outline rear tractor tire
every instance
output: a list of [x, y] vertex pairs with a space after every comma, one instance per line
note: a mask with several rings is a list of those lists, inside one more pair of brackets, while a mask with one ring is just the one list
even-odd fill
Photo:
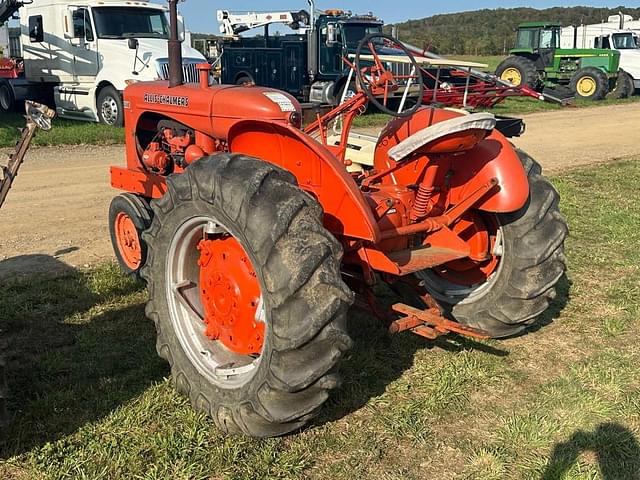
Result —
[[578, 70], [572, 77], [570, 83], [570, 89], [578, 98], [586, 100], [591, 100], [595, 101], [604, 99], [609, 91], [609, 81], [607, 75], [600, 69], [593, 67], [586, 67]]
[[123, 272], [139, 280], [140, 276], [140, 271], [147, 259], [147, 247], [142, 237], [142, 233], [151, 226], [152, 212], [146, 199], [129, 193], [125, 193], [113, 198], [109, 211], [109, 223], [111, 242], [119, 265]]
[[149, 259], [141, 274], [148, 282], [150, 297], [146, 313], [158, 327], [157, 350], [170, 364], [177, 390], [189, 397], [194, 408], [211, 416], [218, 427], [225, 432], [260, 437], [279, 436], [301, 428], [317, 415], [332, 390], [340, 384], [336, 366], [353, 344], [346, 331], [346, 315], [354, 296], [340, 278], [342, 247], [322, 225], [322, 211], [316, 200], [298, 188], [291, 174], [269, 163], [241, 155], [221, 154], [196, 161], [182, 174], [169, 177], [167, 194], [151, 204], [155, 214], [152, 227], [143, 235], [149, 246]]
[[615, 87], [607, 96], [607, 98], [616, 99], [624, 99], [629, 97], [633, 95], [635, 91], [634, 81], [630, 74], [624, 71], [625, 70], [620, 70]]
[[[568, 234], [568, 225], [559, 212], [559, 195], [549, 181], [542, 176], [540, 165], [522, 151], [518, 150], [519, 157], [528, 175], [530, 188], [530, 199], [520, 211], [510, 214], [494, 215], [494, 223], [498, 226], [494, 251], [499, 262], [491, 275], [484, 282], [464, 285], [435, 270], [424, 271], [419, 274], [429, 292], [450, 318], [465, 325], [483, 330], [496, 339], [520, 334], [538, 318], [549, 306], [556, 293], [556, 287], [565, 270], [564, 242]], [[462, 271], [468, 276], [470, 271]]]
[[508, 82], [517, 87], [522, 86], [527, 86], [534, 89], [538, 87], [539, 78], [535, 63], [526, 57], [514, 56], [510, 56], [499, 65], [496, 71], [496, 76], [503, 80]]

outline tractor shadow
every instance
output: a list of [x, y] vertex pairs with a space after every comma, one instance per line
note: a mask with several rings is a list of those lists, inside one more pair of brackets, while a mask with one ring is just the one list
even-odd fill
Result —
[[[6, 424], [0, 429], [0, 459], [20, 454], [75, 432], [84, 425], [104, 417], [166, 376], [169, 370], [155, 353], [155, 330], [144, 314], [144, 286], [122, 277], [115, 267], [101, 267], [97, 273], [81, 273], [51, 257], [42, 255], [10, 259], [0, 263], [0, 273], [13, 270], [16, 263], [34, 262], [39, 265], [38, 271], [48, 271], [56, 274], [24, 276], [0, 280], [0, 347], [4, 358], [8, 391]], [[125, 307], [113, 307], [114, 302], [124, 296], [130, 298]]]
[[[338, 420], [364, 407], [370, 400], [383, 395], [389, 385], [398, 379], [414, 365], [416, 353], [426, 350], [433, 351], [442, 350], [453, 354], [469, 351], [473, 351], [499, 358], [508, 356], [511, 347], [509, 343], [499, 341], [483, 342], [452, 334], [430, 341], [407, 332], [393, 336], [389, 335], [378, 319], [366, 313], [353, 309], [349, 313], [348, 325], [350, 334], [355, 343], [351, 355], [341, 366], [343, 385], [332, 394], [325, 410], [315, 424], [324, 424]], [[540, 328], [552, 324], [560, 315], [570, 300], [571, 282], [565, 274], [557, 284], [557, 295], [546, 312], [538, 319], [537, 323], [520, 336], [532, 335], [530, 341], [535, 341], [535, 334]], [[401, 300], [396, 297], [382, 300], [392, 302]]]
[[623, 426], [615, 423], [601, 423], [593, 432], [577, 431], [565, 442], [557, 444], [553, 450], [547, 467], [540, 480], [562, 480], [578, 462], [580, 455], [589, 452], [595, 455], [603, 480], [615, 480], [619, 479], [632, 480], [640, 480], [640, 446], [637, 439], [632, 432]]

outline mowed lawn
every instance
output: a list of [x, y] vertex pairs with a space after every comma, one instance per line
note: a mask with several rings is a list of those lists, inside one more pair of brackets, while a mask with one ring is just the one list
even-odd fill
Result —
[[0, 444], [0, 479], [228, 479], [298, 478], [321, 479], [545, 479], [637, 479], [640, 471], [640, 343], [638, 339], [640, 282], [640, 201], [636, 192], [640, 177], [640, 158], [631, 161], [567, 173], [553, 179], [563, 197], [562, 207], [571, 224], [572, 235], [567, 246], [569, 270], [552, 307], [541, 323], [545, 326], [519, 338], [498, 342], [479, 343], [453, 336], [432, 342], [407, 334], [390, 338], [374, 318], [352, 311], [350, 318], [356, 348], [343, 369], [345, 383], [332, 397], [319, 419], [303, 432], [283, 438], [264, 440], [224, 436], [204, 417], [193, 412], [186, 400], [173, 391], [165, 364], [155, 356], [154, 327], [144, 316], [145, 288], [122, 277], [112, 264], [50, 280], [25, 279], [0, 287], [0, 328], [8, 346], [10, 405], [14, 417]]

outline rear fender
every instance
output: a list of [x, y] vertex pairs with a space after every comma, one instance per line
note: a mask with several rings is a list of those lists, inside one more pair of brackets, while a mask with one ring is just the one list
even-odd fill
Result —
[[[505, 137], [495, 130], [490, 136], [465, 155], [454, 159], [455, 174], [452, 180], [450, 195], [450, 201], [453, 205], [460, 202], [495, 177], [498, 181], [498, 186], [483, 200], [474, 207], [483, 211], [498, 213], [509, 213], [518, 211], [527, 203], [529, 196], [529, 184], [527, 175], [515, 149]], [[463, 162], [462, 168], [456, 164]]]
[[[516, 212], [526, 204], [529, 194], [529, 187], [527, 175], [515, 149], [506, 137], [495, 129], [490, 135], [471, 150], [453, 155], [441, 155], [425, 153], [418, 153], [421, 157], [415, 162], [408, 161], [392, 175], [385, 178], [382, 182], [409, 185], [422, 181], [420, 174], [430, 162], [437, 163], [441, 166], [437, 181], [437, 185], [450, 184], [449, 203], [456, 205], [494, 178], [498, 180], [498, 186], [485, 196], [484, 200], [473, 207], [487, 212], [504, 213]], [[389, 150], [413, 134], [428, 126], [460, 116], [460, 113], [442, 109], [422, 108], [411, 118], [392, 121], [382, 132], [375, 154], [375, 170], [380, 171], [395, 167], [397, 163], [387, 155]], [[446, 179], [449, 169], [453, 175]]]
[[301, 188], [315, 197], [323, 207], [325, 227], [336, 236], [344, 236], [361, 239], [377, 243], [380, 239], [380, 232], [371, 210], [354, 181], [340, 162], [325, 147], [296, 129], [281, 124], [265, 121], [247, 120], [234, 124], [228, 135], [228, 145], [231, 152], [240, 153], [262, 159], [286, 169], [296, 177]]

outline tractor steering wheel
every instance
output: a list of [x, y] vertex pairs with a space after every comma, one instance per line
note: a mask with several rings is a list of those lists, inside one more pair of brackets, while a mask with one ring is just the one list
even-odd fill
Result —
[[[357, 76], [358, 87], [364, 91], [370, 102], [382, 112], [395, 117], [407, 117], [412, 115], [422, 106], [425, 87], [421, 69], [412, 53], [399, 41], [388, 35], [380, 33], [374, 33], [365, 37], [358, 46], [355, 57], [355, 68]], [[410, 60], [411, 70], [408, 74], [395, 74], [385, 67], [384, 54], [380, 53], [376, 47], [380, 48], [381, 44], [387, 48], [391, 47], [399, 51], [400, 56], [406, 56]], [[401, 82], [405, 82], [403, 98], [407, 99], [411, 85], [416, 85], [419, 89], [417, 101], [413, 107], [399, 111], [395, 111], [389, 108], [388, 104], [390, 95], [402, 88]], [[373, 62], [371, 66], [362, 66], [362, 60], [366, 62]], [[363, 53], [367, 49], [366, 55], [370, 58], [363, 58]], [[382, 96], [382, 101], [378, 100]]]

